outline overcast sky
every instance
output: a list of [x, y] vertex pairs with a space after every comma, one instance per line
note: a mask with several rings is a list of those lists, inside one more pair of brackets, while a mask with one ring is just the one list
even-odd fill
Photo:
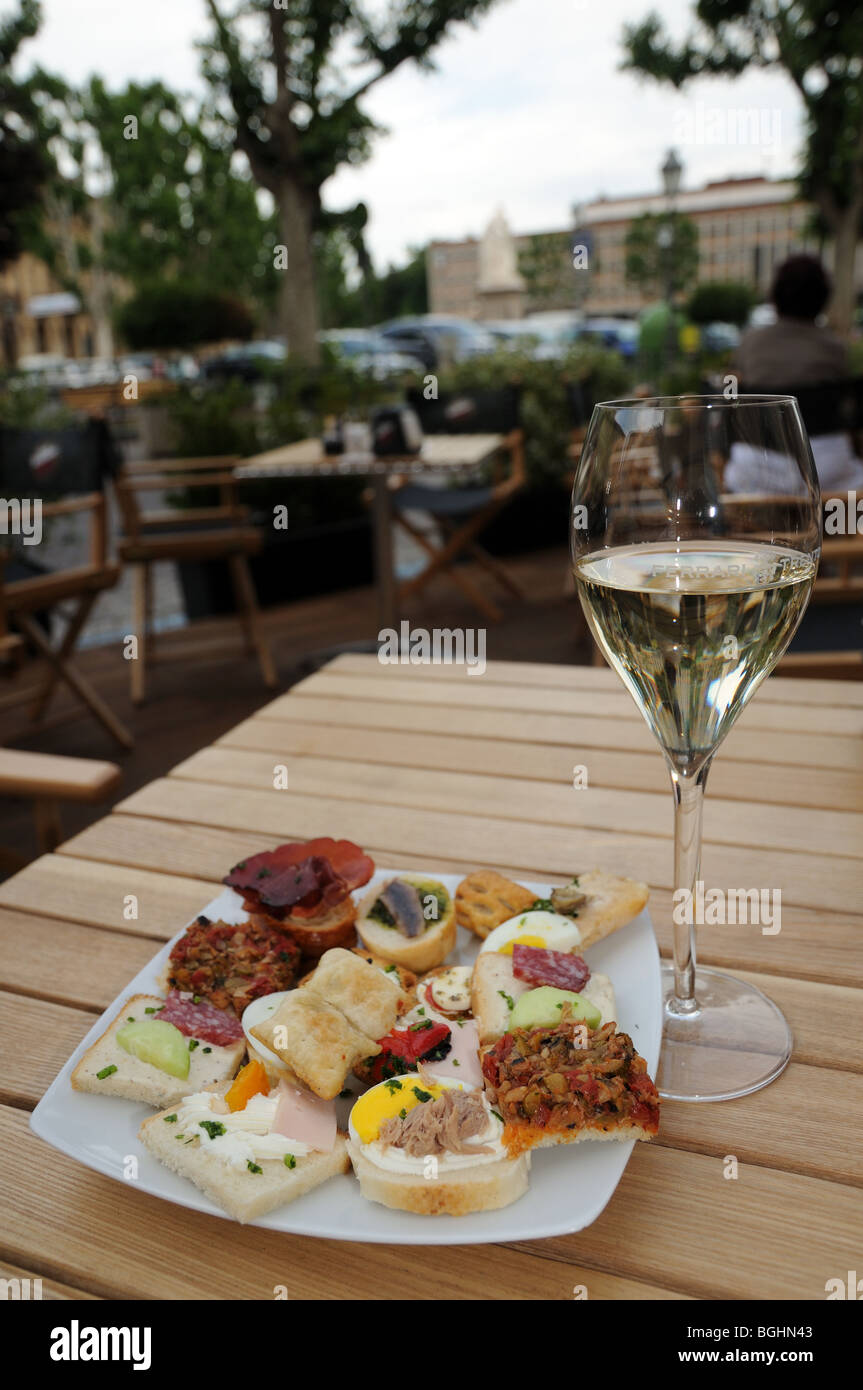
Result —
[[[688, 0], [504, 0], [474, 28], [461, 25], [437, 52], [437, 72], [427, 74], [405, 67], [386, 79], [366, 97], [366, 110], [390, 132], [377, 138], [372, 159], [361, 168], [341, 170], [325, 187], [325, 204], [336, 209], [364, 199], [372, 211], [368, 240], [378, 266], [401, 261], [407, 248], [431, 240], [480, 234], [499, 204], [517, 233], [567, 227], [572, 205], [598, 196], [650, 192], [660, 184], [659, 167], [669, 145], [676, 145], [683, 160], [685, 187], [734, 174], [782, 175], [793, 172], [801, 138], [800, 106], [790, 82], [779, 72], [753, 72], [736, 81], [704, 80], [682, 95], [619, 71], [622, 27], [656, 6], [674, 32], [683, 33], [691, 7]], [[180, 90], [200, 89], [199, 56], [193, 43], [207, 31], [204, 0], [147, 0], [146, 5], [114, 0], [43, 0], [44, 24], [38, 38], [25, 48], [24, 56], [77, 82], [97, 71], [115, 88], [129, 80], [159, 79]]]

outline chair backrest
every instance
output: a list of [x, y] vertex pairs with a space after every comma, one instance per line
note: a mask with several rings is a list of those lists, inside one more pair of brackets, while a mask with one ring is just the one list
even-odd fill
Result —
[[106, 479], [117, 473], [121, 457], [105, 420], [94, 418], [56, 431], [0, 426], [0, 489], [5, 497], [40, 497], [47, 500], [104, 490]]
[[[126, 539], [136, 539], [143, 533], [169, 529], [177, 530], [217, 525], [221, 528], [246, 520], [249, 510], [239, 504], [233, 468], [239, 460], [236, 455], [136, 461], [125, 464], [114, 485]], [[141, 499], [146, 493], [191, 492], [203, 489], [205, 506], [147, 510], [141, 506]]]
[[520, 386], [509, 384], [502, 387], [469, 389], [462, 392], [442, 393], [438, 399], [427, 400], [421, 388], [408, 389], [407, 400], [417, 414], [424, 434], [507, 434], [520, 427]]
[[[804, 424], [810, 436], [828, 435], [849, 432], [863, 427], [863, 379], [851, 378], [815, 384], [790, 385], [780, 393], [796, 397]], [[745, 394], [778, 394], [775, 388], [767, 389], [745, 382]]]

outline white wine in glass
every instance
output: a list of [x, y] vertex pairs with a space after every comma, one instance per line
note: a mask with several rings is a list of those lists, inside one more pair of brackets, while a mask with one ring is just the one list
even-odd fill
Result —
[[[658, 1085], [662, 1095], [680, 1099], [723, 1099], [753, 1091], [778, 1075], [790, 1058], [791, 1036], [779, 1009], [755, 987], [715, 971], [696, 967], [694, 905], [698, 902], [703, 794], [712, 757], [745, 705], [788, 646], [806, 608], [814, 582], [820, 545], [820, 499], [808, 441], [792, 398], [742, 396], [735, 399], [695, 397], [610, 402], [595, 409], [574, 486], [572, 542], [576, 586], [591, 632], [630, 692], [665, 754], [675, 798], [675, 899], [694, 906], [686, 920], [674, 922], [674, 964], [664, 969], [664, 1037]], [[744, 497], [724, 496], [720, 484], [725, 461], [740, 446], [760, 451], [765, 463], [765, 492]], [[780, 458], [776, 490], [769, 490], [771, 461]]]

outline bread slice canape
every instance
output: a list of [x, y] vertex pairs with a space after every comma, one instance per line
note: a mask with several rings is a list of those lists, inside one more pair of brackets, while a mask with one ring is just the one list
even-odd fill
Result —
[[341, 1012], [306, 987], [289, 993], [274, 1013], [251, 1029], [252, 1036], [273, 1052], [319, 1097], [331, 1099], [338, 1095], [355, 1063], [381, 1052], [377, 1041], [356, 1029]]
[[454, 902], [446, 888], [438, 881], [421, 875], [403, 874], [369, 891], [359, 906], [356, 927], [362, 942], [380, 958], [420, 973], [442, 964], [455, 945], [457, 933]]
[[[544, 982], [541, 978], [531, 981], [518, 978], [515, 973], [514, 956], [496, 952], [482, 952], [476, 959], [471, 979], [471, 1009], [477, 1023], [480, 1043], [486, 1043], [503, 1035], [512, 1027], [513, 1009], [521, 997]], [[597, 972], [591, 972], [587, 981], [575, 991], [586, 1001], [599, 1009], [601, 1024], [618, 1021], [616, 998], [612, 982], [608, 976]], [[553, 965], [548, 974], [548, 984], [557, 983]], [[554, 958], [558, 953], [552, 951], [541, 953]]]
[[512, 1156], [536, 1148], [591, 1139], [649, 1140], [658, 1132], [660, 1107], [657, 1090], [629, 1035], [617, 1032], [612, 1022], [594, 1030], [576, 1022], [566, 1021], [555, 1027], [510, 1030], [495, 1042], [481, 1047], [480, 1054], [488, 1098], [504, 1122], [503, 1143]]
[[233, 1076], [245, 1052], [245, 1038], [224, 1046], [197, 1041], [193, 1038], [184, 1038], [188, 1051], [188, 1075], [184, 1078], [174, 1075], [128, 1051], [117, 1042], [117, 1034], [128, 1024], [156, 1020], [166, 1001], [162, 997], [140, 994], [127, 999], [106, 1031], [88, 1050], [72, 1072], [71, 1085], [75, 1090], [143, 1102], [158, 1108], [169, 1106], [184, 1097]]
[[363, 1196], [390, 1208], [422, 1215], [460, 1215], [506, 1207], [524, 1194], [528, 1186], [529, 1154], [509, 1155], [502, 1142], [503, 1126], [480, 1089], [468, 1090], [450, 1080], [431, 1081], [417, 1072], [387, 1080], [369, 1090], [355, 1103], [350, 1116], [348, 1150]]
[[551, 890], [550, 899], [554, 910], [573, 916], [581, 934], [580, 950], [586, 948], [629, 923], [645, 908], [649, 895], [647, 883], [609, 874], [601, 870], [590, 870], [578, 874], [571, 884]]
[[[170, 1169], [193, 1183], [209, 1198], [240, 1223], [257, 1220], [320, 1185], [329, 1178], [350, 1170], [345, 1137], [336, 1131], [334, 1110], [314, 1117], [314, 1106], [322, 1104], [298, 1089], [283, 1084], [271, 1092], [264, 1091], [241, 1097], [246, 1103], [229, 1105], [218, 1092], [205, 1092], [183, 1099], [174, 1110], [167, 1109], [143, 1122], [138, 1134], [143, 1146]], [[292, 1110], [311, 1143], [288, 1137], [277, 1128], [281, 1112]], [[245, 1071], [261, 1065], [255, 1061]], [[282, 1128], [292, 1129], [289, 1120]], [[232, 1101], [233, 1087], [226, 1099]]]

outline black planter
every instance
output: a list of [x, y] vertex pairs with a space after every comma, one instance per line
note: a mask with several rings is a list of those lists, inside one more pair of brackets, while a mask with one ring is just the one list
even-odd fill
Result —
[[530, 487], [516, 495], [483, 532], [480, 538], [481, 543], [491, 554], [502, 556], [521, 554], [566, 545], [569, 534], [569, 494], [563, 486], [551, 485], [542, 487]]
[[[250, 566], [260, 606], [265, 607], [370, 584], [374, 576], [372, 534], [370, 521], [360, 518], [286, 531], [266, 530], [263, 551], [250, 559]], [[196, 562], [178, 565], [187, 616], [190, 620], [234, 612], [236, 608], [227, 562], [223, 561]]]

